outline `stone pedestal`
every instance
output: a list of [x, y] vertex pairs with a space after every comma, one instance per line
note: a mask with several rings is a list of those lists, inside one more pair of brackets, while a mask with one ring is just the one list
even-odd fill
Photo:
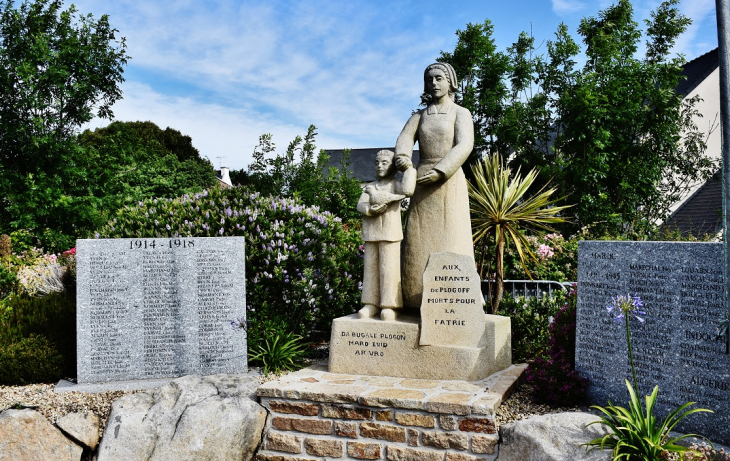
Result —
[[[485, 327], [477, 343], [484, 347], [448, 346], [444, 345], [420, 346], [421, 330], [419, 318], [404, 316], [393, 322], [376, 319], [360, 319], [354, 314], [333, 320], [330, 348], [329, 370], [333, 373], [338, 373], [426, 379], [475, 381], [511, 366], [511, 330], [509, 317], [485, 314]], [[459, 335], [456, 327], [454, 334]]]
[[257, 455], [256, 461], [322, 461], [336, 459], [358, 459], [440, 461], [494, 461], [498, 455], [498, 440], [496, 410], [515, 388], [526, 364], [512, 366], [485, 379], [476, 381], [434, 380], [338, 374], [329, 372], [326, 367], [313, 366], [265, 383], [257, 389], [261, 404], [270, 412], [262, 446]]

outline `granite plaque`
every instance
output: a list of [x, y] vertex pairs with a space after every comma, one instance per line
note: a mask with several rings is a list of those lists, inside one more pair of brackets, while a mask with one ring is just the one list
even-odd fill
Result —
[[175, 377], [191, 374], [243, 373], [247, 371], [247, 344], [244, 330], [232, 327], [231, 322], [245, 320], [245, 258], [243, 237], [203, 238], [184, 238], [77, 240], [77, 379], [79, 383]]
[[481, 283], [472, 258], [468, 256], [447, 252], [431, 253], [423, 277], [423, 294], [420, 312], [422, 323], [419, 346], [440, 345], [474, 347], [484, 347], [484, 330], [486, 325], [483, 307], [484, 298], [481, 292]]
[[723, 305], [722, 244], [689, 242], [630, 242], [584, 241], [579, 243], [578, 295], [576, 353], [576, 367], [580, 374], [590, 379], [589, 396], [591, 403], [606, 406], [608, 399], [620, 406], [628, 406], [628, 394], [623, 380], [631, 378], [624, 323], [617, 324], [606, 311], [613, 296], [631, 294], [642, 298], [647, 313], [645, 322], [631, 321], [631, 335], [638, 385], [643, 396], [649, 394], [655, 385], [659, 386], [657, 413], [662, 416], [685, 402], [697, 402], [696, 406], [714, 410], [714, 414], [701, 413], [689, 416], [678, 427], [679, 431], [699, 433], [725, 445], [730, 442], [730, 357], [727, 353], [725, 338], [718, 335], [718, 327], [725, 315]]

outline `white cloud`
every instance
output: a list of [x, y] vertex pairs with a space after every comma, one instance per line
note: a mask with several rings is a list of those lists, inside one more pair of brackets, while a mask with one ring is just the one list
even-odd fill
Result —
[[573, 0], [552, 0], [552, 8], [555, 13], [560, 16], [567, 15], [583, 11], [587, 5], [581, 1]]
[[124, 98], [114, 108], [117, 120], [150, 120], [163, 127], [170, 126], [190, 135], [202, 154], [214, 158], [224, 151], [232, 168], [247, 166], [259, 134], [273, 132], [277, 144], [283, 147], [296, 135], [304, 135], [309, 124], [318, 126], [317, 146], [325, 148], [392, 146], [400, 130], [419, 100], [423, 67], [432, 61], [444, 44], [443, 38], [427, 36], [427, 31], [400, 30], [398, 23], [383, 17], [382, 11], [344, 3], [272, 2], [261, 6], [224, 1], [213, 4], [193, 2], [135, 2], [127, 0], [114, 5], [115, 11], [109, 11], [110, 4], [79, 5], [81, 11], [108, 10], [113, 23], [127, 37], [130, 60]]
[[685, 15], [692, 19], [692, 23], [684, 34], [678, 39], [673, 51], [676, 53], [684, 54], [689, 60], [708, 52], [718, 46], [716, 31], [714, 36], [700, 38], [700, 33], [705, 32], [709, 29], [716, 30], [715, 7], [715, 0], [693, 0], [680, 3], [680, 11]]

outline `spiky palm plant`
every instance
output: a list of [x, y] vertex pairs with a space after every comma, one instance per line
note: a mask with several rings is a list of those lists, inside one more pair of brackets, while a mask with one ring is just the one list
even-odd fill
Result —
[[560, 199], [552, 200], [550, 198], [557, 188], [547, 188], [547, 184], [531, 197], [523, 197], [536, 179], [538, 171], [534, 168], [522, 179], [519, 168], [511, 180], [511, 171], [504, 164], [498, 153], [471, 166], [474, 177], [473, 181], [468, 183], [474, 243], [486, 237], [493, 237], [495, 242], [495, 283], [491, 293], [491, 304], [490, 313], [496, 313], [503, 293], [503, 261], [505, 244], [510, 242], [514, 245], [527, 274], [531, 278], [526, 262], [528, 257], [537, 260], [530, 248], [526, 237], [520, 232], [520, 228], [553, 231], [549, 224], [565, 222], [565, 219], [556, 214], [571, 206], [552, 206]]

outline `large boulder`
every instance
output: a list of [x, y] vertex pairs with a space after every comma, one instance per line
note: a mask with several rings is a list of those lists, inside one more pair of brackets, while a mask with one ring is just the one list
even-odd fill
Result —
[[176, 379], [160, 389], [129, 395], [115, 401], [99, 447], [98, 461], [166, 461], [249, 460], [260, 443], [268, 412], [255, 401], [255, 390], [259, 383], [249, 377], [237, 375], [215, 375], [211, 376], [188, 376]]
[[18, 410], [10, 409], [0, 413], [0, 461], [79, 461], [83, 452], [83, 448], [69, 440], [55, 427], [36, 411], [28, 409]]
[[609, 430], [604, 426], [599, 424], [587, 425], [600, 419], [595, 415], [581, 412], [565, 412], [538, 416], [504, 425], [500, 429], [501, 443], [499, 451], [498, 461], [600, 461], [612, 459], [610, 450], [586, 452], [586, 447], [581, 445], [607, 434]]
[[95, 414], [89, 411], [78, 412], [70, 413], [57, 420], [56, 425], [62, 431], [73, 440], [90, 450], [94, 450], [99, 442], [100, 418]]

